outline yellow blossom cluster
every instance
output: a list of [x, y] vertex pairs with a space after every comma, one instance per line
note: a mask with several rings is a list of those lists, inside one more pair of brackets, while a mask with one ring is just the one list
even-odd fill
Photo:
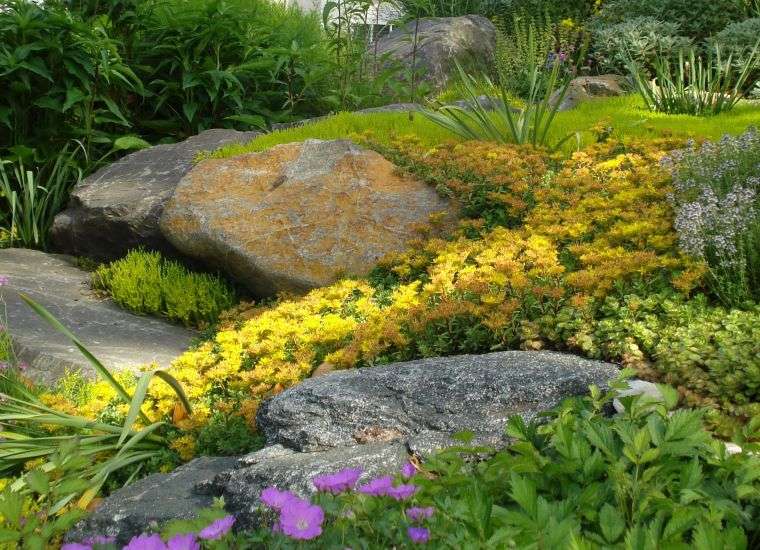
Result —
[[[377, 269], [389, 275], [394, 283], [383, 286], [370, 279], [341, 281], [299, 297], [284, 298], [269, 306], [240, 308], [227, 315], [215, 337], [178, 357], [169, 370], [196, 405], [192, 418], [180, 413], [173, 390], [159, 381], [151, 386], [146, 408], [155, 418], [168, 418], [188, 433], [174, 441], [174, 449], [185, 459], [194, 453], [192, 430], [204, 425], [211, 414], [205, 396], [221, 390], [241, 396], [230, 412], [244, 415], [252, 423], [260, 399], [301, 381], [321, 365], [344, 369], [386, 358], [426, 353], [421, 344], [433, 325], [449, 331], [455, 319], [468, 318], [468, 328], [480, 326], [487, 335], [487, 350], [512, 345], [540, 347], [531, 334], [530, 321], [564, 306], [582, 308], [591, 301], [605, 296], [618, 283], [661, 274], [688, 289], [698, 281], [701, 269], [678, 254], [667, 200], [668, 182], [657, 161], [674, 143], [662, 142], [619, 150], [613, 145], [600, 144], [561, 162], [538, 150], [505, 145], [475, 143], [443, 146], [435, 150], [423, 150], [408, 143], [403, 147], [409, 163], [461, 197], [474, 190], [478, 181], [491, 181], [488, 196], [525, 220], [522, 226], [508, 227], [469, 221], [453, 236], [431, 239], [410, 250], [383, 260]], [[85, 413], [93, 416], [116, 397], [97, 384]], [[63, 406], [58, 396], [48, 396], [49, 403]], [[456, 177], [466, 173], [468, 181]]]

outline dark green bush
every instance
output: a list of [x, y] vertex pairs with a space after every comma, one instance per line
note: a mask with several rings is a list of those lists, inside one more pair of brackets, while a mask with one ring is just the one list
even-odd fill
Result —
[[259, 434], [254, 434], [243, 416], [221, 414], [221, 412], [213, 415], [210, 421], [198, 432], [195, 451], [200, 456], [229, 456], [240, 455], [260, 449], [264, 443], [264, 437]]
[[87, 22], [55, 4], [38, 5], [27, 0], [4, 2], [0, 14], [0, 145], [0, 154], [4, 148], [12, 150], [7, 156], [24, 158], [28, 167], [35, 162], [44, 163], [49, 157], [54, 156], [72, 139], [81, 141], [90, 156], [107, 152], [116, 137], [133, 131], [127, 104], [143, 92], [141, 82], [122, 57], [118, 43], [98, 21]]
[[608, 0], [603, 5], [597, 17], [598, 21], [609, 25], [621, 23], [637, 17], [652, 17], [661, 21], [677, 25], [682, 34], [696, 40], [702, 40], [724, 29], [727, 25], [745, 18], [745, 9], [743, 0]]
[[121, 259], [99, 267], [93, 275], [93, 287], [107, 291], [116, 303], [134, 312], [165, 316], [170, 320], [190, 326], [202, 326], [215, 323], [220, 313], [234, 304], [235, 294], [232, 288], [220, 278], [209, 274], [192, 272], [176, 261], [163, 259], [159, 253], [140, 250], [134, 250]]

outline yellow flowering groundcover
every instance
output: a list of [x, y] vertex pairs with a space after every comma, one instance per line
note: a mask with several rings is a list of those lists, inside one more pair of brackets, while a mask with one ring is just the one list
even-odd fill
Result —
[[[638, 144], [601, 143], [562, 159], [528, 147], [477, 142], [443, 145], [429, 149], [413, 139], [401, 139], [382, 152], [459, 203], [465, 218], [453, 236], [420, 241], [405, 252], [384, 259], [368, 278], [343, 280], [300, 297], [283, 297], [270, 306], [245, 304], [224, 314], [217, 335], [177, 358], [170, 370], [195, 405], [191, 418], [177, 405], [175, 394], [164, 384], [154, 383], [144, 406], [150, 417], [170, 419], [178, 429], [173, 448], [186, 460], [194, 454], [194, 434], [209, 422], [212, 410], [242, 415], [251, 426], [260, 401], [306, 378], [317, 368], [347, 368], [421, 356], [512, 348], [539, 349], [546, 347], [576, 350], [588, 355], [619, 360], [653, 377], [649, 351], [623, 337], [617, 344], [598, 345], [593, 318], [608, 299], [641, 289], [686, 296], [700, 285], [703, 267], [678, 253], [668, 202], [669, 178], [659, 165], [660, 157], [682, 143], [670, 139]], [[119, 413], [116, 397], [106, 383], [96, 383], [76, 399], [79, 412], [92, 417]], [[74, 407], [61, 393], [46, 395], [46, 402], [63, 407]], [[681, 380], [686, 393], [689, 380]]]

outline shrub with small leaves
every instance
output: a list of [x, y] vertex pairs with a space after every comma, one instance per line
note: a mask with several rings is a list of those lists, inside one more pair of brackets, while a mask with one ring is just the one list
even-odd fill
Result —
[[220, 313], [235, 304], [235, 292], [223, 279], [213, 275], [192, 272], [176, 261], [164, 259], [159, 253], [140, 250], [133, 250], [125, 257], [109, 264], [100, 266], [93, 275], [93, 287], [107, 291], [116, 303], [134, 312], [165, 316], [171, 320], [189, 326], [203, 326], [215, 323]]

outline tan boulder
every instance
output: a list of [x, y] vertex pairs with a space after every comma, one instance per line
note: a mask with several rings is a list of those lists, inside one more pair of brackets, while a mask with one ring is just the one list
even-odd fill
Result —
[[245, 284], [258, 296], [268, 296], [280, 291], [299, 292], [331, 283], [340, 275], [365, 275], [383, 255], [403, 249], [409, 240], [419, 236], [419, 228], [427, 223], [432, 214], [447, 212], [446, 219], [453, 219], [452, 206], [430, 186], [399, 174], [394, 165], [375, 152], [361, 148], [347, 140], [327, 141], [309, 140], [305, 142], [280, 145], [263, 152], [201, 162], [183, 178], [165, 209], [161, 221], [162, 232], [178, 250], [226, 272]]
[[[570, 82], [568, 89], [559, 107], [560, 111], [570, 110], [583, 101], [598, 97], [607, 97], [625, 95], [627, 87], [627, 81], [625, 77], [613, 74], [607, 74], [605, 75], [577, 77]], [[550, 102], [555, 104], [559, 98], [559, 90], [553, 94]]]

